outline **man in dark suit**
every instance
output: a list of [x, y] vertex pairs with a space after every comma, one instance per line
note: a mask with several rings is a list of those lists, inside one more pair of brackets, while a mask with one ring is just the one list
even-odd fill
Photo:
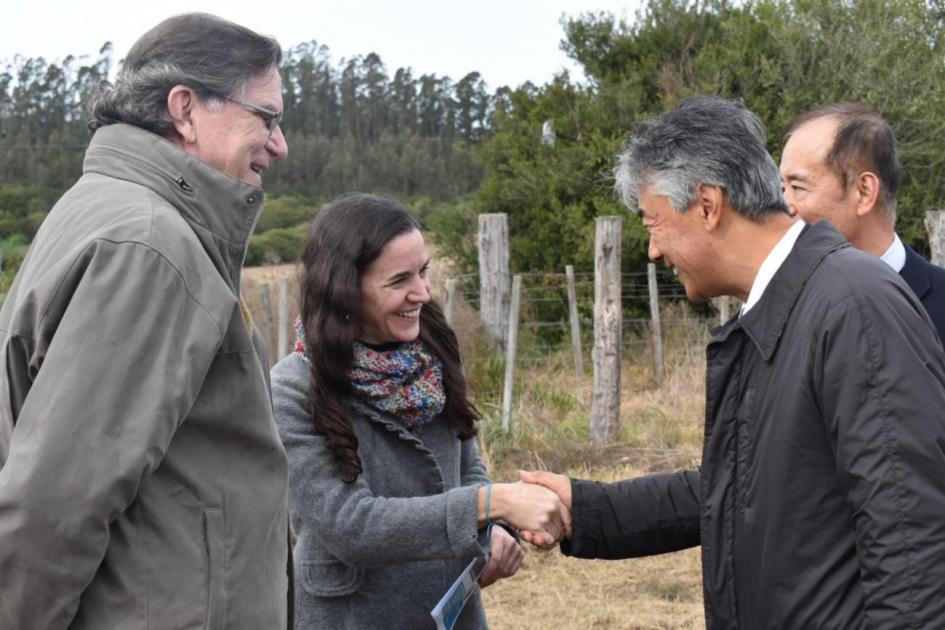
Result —
[[895, 231], [896, 201], [901, 172], [893, 131], [887, 122], [873, 110], [861, 104], [846, 103], [829, 106], [799, 114], [786, 129], [780, 169], [784, 195], [790, 209], [810, 224], [826, 218], [857, 248], [880, 257], [899, 273], [920, 299], [936, 328], [940, 339], [945, 339], [945, 270], [930, 263], [901, 241]]

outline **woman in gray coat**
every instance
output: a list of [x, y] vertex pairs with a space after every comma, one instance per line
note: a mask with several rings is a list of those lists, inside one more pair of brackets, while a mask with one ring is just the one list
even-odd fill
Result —
[[[537, 534], [549, 544], [568, 530], [570, 516], [552, 492], [530, 484], [490, 484], [474, 438], [479, 413], [468, 400], [456, 338], [431, 295], [426, 275], [429, 264], [417, 221], [392, 199], [357, 193], [339, 198], [321, 210], [315, 219], [303, 252], [300, 337], [296, 350], [272, 369], [274, 412], [288, 454], [291, 514], [298, 541], [294, 550], [297, 628], [435, 628], [430, 611], [472, 560], [490, 553], [478, 581], [481, 586], [516, 573], [524, 555], [516, 540], [502, 527], [488, 527], [497, 518]], [[478, 590], [472, 594], [453, 627], [476, 629], [487, 627]]]

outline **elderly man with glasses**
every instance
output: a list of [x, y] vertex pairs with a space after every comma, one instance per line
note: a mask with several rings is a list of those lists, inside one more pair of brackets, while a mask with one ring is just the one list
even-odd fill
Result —
[[0, 312], [0, 576], [0, 628], [284, 628], [287, 624], [287, 468], [271, 412], [266, 351], [238, 292], [242, 261], [263, 201], [262, 178], [272, 161], [287, 157], [287, 145], [279, 125], [282, 110], [281, 51], [277, 41], [207, 14], [187, 14], [165, 20], [140, 38], [132, 48], [114, 85], [103, 84], [90, 103], [93, 134], [80, 179], [52, 209], [39, 231]]

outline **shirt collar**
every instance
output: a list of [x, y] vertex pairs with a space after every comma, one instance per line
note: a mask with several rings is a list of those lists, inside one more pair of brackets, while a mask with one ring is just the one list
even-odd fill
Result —
[[789, 254], [783, 262], [764, 293], [758, 305], [745, 315], [731, 320], [725, 325], [712, 330], [713, 343], [724, 343], [734, 331], [741, 329], [755, 345], [764, 361], [769, 361], [773, 355], [795, 305], [808, 281], [828, 255], [851, 246], [828, 221], [823, 220], [815, 225], [802, 227], [801, 232]]
[[741, 308], [740, 316], [745, 315], [761, 298], [771, 280], [791, 251], [804, 226], [803, 221], [797, 220], [782, 236], [766, 257], [759, 268], [746, 301]]
[[897, 273], [901, 272], [905, 265], [906, 261], [906, 250], [898, 234], [894, 234], [894, 238], [892, 243], [885, 253], [882, 254], [881, 259], [893, 269]]

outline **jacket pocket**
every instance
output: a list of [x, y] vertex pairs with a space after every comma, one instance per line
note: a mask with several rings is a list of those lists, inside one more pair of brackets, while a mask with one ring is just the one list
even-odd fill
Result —
[[205, 627], [209, 630], [225, 630], [225, 603], [224, 522], [224, 516], [222, 508], [209, 508], [204, 510], [205, 538], [207, 553], [207, 601]]
[[755, 450], [756, 434], [761, 429], [759, 425], [760, 421], [755, 415], [755, 387], [746, 387], [739, 404], [736, 420], [736, 464], [737, 472], [736, 476], [738, 513], [743, 514], [751, 500], [750, 494], [757, 454]]
[[357, 592], [364, 580], [364, 571], [347, 565], [337, 560], [320, 561], [299, 563], [297, 571], [297, 575], [300, 585], [307, 595], [322, 597], [339, 597], [351, 595]]

